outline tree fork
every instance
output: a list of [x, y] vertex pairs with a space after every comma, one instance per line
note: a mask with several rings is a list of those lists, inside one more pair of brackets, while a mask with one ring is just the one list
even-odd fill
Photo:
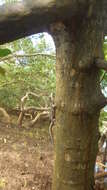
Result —
[[55, 164], [53, 182], [53, 190], [92, 190], [94, 185], [94, 169], [96, 157], [98, 149], [99, 132], [98, 127], [98, 122], [99, 118], [100, 110], [105, 104], [105, 99], [101, 92], [100, 85], [99, 69], [94, 63], [94, 57], [96, 57], [96, 53], [102, 52], [100, 48], [102, 43], [102, 31], [100, 30], [101, 26], [97, 19], [101, 19], [99, 16], [94, 19], [88, 19], [84, 20], [79, 17], [73, 17], [68, 25], [68, 23], [61, 22], [53, 24], [50, 28], [50, 32], [54, 39], [56, 47], [56, 130], [55, 153]]

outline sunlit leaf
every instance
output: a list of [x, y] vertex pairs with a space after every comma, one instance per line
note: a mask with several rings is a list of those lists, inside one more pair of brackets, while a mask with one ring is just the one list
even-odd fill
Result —
[[5, 48], [6, 49], [0, 49], [0, 57], [4, 57], [12, 53], [11, 52], [9, 49]]
[[1, 75], [5, 76], [6, 70], [2, 67], [0, 65], [0, 75]]

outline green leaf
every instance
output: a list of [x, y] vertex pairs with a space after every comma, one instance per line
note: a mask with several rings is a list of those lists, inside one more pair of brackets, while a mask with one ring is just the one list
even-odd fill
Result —
[[5, 76], [6, 70], [2, 67], [0, 65], [0, 74], [3, 76]]
[[0, 57], [3, 57], [8, 55], [12, 53], [11, 52], [9, 49], [5, 48], [6, 49], [0, 49]]

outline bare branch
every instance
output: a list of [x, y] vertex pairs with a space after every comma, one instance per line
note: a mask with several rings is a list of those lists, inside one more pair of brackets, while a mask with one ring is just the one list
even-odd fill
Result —
[[49, 111], [51, 109], [49, 108], [45, 108], [33, 107], [27, 107], [25, 110], [25, 112], [32, 111]]
[[9, 125], [11, 120], [10, 116], [9, 115], [5, 109], [1, 107], [0, 106], [0, 111], [3, 115], [5, 119], [6, 124]]
[[45, 111], [41, 113], [38, 113], [36, 117], [31, 121], [30, 125], [31, 127], [35, 124], [36, 124], [38, 120], [39, 120], [41, 116], [49, 116], [49, 112]]
[[97, 165], [102, 168], [107, 168], [107, 166], [99, 162], [96, 162], [96, 166]]
[[21, 2], [10, 3], [0, 6], [0, 44], [1, 44], [15, 40], [29, 35], [41, 32], [48, 31], [50, 24], [51, 24], [55, 22], [61, 22], [66, 20], [70, 20], [73, 16], [77, 15], [81, 15], [81, 16], [85, 15], [88, 10], [88, 5], [86, 0], [79, 1], [65, 0], [44, 0], [46, 1], [40, 0], [35, 0], [37, 1], [31, 0], [24, 0]]
[[100, 84], [102, 82], [106, 74], [106, 70], [102, 75], [100, 79]]
[[44, 57], [48, 57], [52, 59], [55, 59], [56, 56], [51, 54], [41, 53], [35, 53], [31, 54], [12, 54], [7, 56], [0, 59], [0, 62], [3, 61], [12, 59], [17, 58], [17, 59], [20, 58], [29, 57], [27, 58], [32, 57], [38, 57], [39, 56]]
[[107, 61], [106, 61], [102, 59], [99, 58], [95, 59], [95, 64], [99, 69], [103, 69], [103, 70], [107, 71]]
[[28, 93], [27, 92], [25, 96], [21, 98], [21, 111], [25, 110], [24, 109], [24, 106], [26, 101], [28, 97]]
[[103, 173], [99, 173], [95, 174], [95, 179], [98, 179], [107, 177], [107, 172], [101, 172]]
[[21, 102], [20, 111], [19, 117], [17, 123], [20, 128], [22, 126], [22, 122], [25, 114], [29, 112], [30, 111], [39, 111], [43, 113], [37, 113], [39, 114], [38, 117], [36, 115], [37, 119], [36, 117], [35, 119], [31, 121], [31, 125], [33, 125], [33, 122], [35, 124], [38, 119], [39, 116], [40, 117], [42, 115], [49, 113], [50, 108], [45, 108], [31, 107], [27, 107], [26, 109], [25, 105], [26, 101], [30, 95], [35, 97], [38, 98], [42, 96], [40, 95], [35, 94], [37, 93], [31, 92], [27, 92], [26, 95], [21, 98]]
[[40, 96], [40, 95], [35, 94], [37, 93], [31, 92], [27, 92], [27, 96], [31, 95], [37, 98], [41, 97]]
[[52, 58], [52, 59], [56, 57], [56, 56], [51, 54], [45, 53], [35, 53], [31, 54], [22, 54], [24, 55], [20, 54], [14, 54], [13, 56], [18, 58], [29, 57], [35, 57], [39, 56]]
[[35, 93], [31, 92], [27, 92], [25, 96], [21, 98], [21, 102], [24, 107], [25, 102], [30, 95], [35, 96], [33, 97], [39, 98], [40, 96]]
[[24, 115], [24, 111], [21, 111], [18, 118], [17, 123], [18, 126], [21, 127], [22, 127], [22, 123]]
[[26, 93], [26, 95], [21, 98], [21, 106], [20, 107], [21, 111], [19, 115], [17, 123], [19, 127], [22, 127], [22, 123], [25, 111], [24, 109], [25, 103], [28, 97], [28, 93]]

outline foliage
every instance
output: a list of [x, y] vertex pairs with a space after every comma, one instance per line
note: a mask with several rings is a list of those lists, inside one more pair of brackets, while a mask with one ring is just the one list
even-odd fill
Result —
[[[101, 74], [104, 75], [103, 79], [101, 85], [105, 94], [106, 95], [107, 95], [107, 91], [105, 87], [107, 86], [107, 72], [102, 71]], [[105, 38], [103, 47], [104, 51], [104, 55], [106, 61], [107, 59], [107, 38], [106, 40]], [[104, 74], [104, 73], [105, 73], [106, 74]]]
[[[55, 59], [52, 58], [47, 56], [42, 56], [38, 55], [40, 56], [20, 57], [14, 57], [10, 59], [5, 60], [1, 62], [0, 71], [0, 101], [1, 99], [0, 105], [1, 107], [5, 107], [7, 109], [12, 109], [18, 107], [19, 107], [21, 97], [25, 95], [27, 91], [28, 92], [31, 91], [41, 95], [40, 98], [32, 99], [29, 100], [27, 104], [30, 105], [41, 106], [45, 106], [49, 104], [49, 96], [51, 92], [55, 93]], [[17, 41], [2, 46], [2, 49], [0, 53], [1, 57], [16, 53], [17, 54], [23, 54], [27, 55], [37, 53], [46, 53], [53, 54], [55, 53], [51, 46], [46, 42], [45, 35], [43, 34], [38, 34], [38, 35], [21, 39]], [[106, 90], [107, 80], [107, 73], [105, 73], [102, 69], [101, 74], [101, 79], [102, 77], [101, 86], [103, 91], [105, 95], [107, 94]], [[102, 110], [100, 120], [100, 126], [101, 128], [103, 124], [102, 120], [107, 120], [107, 114], [106, 110]], [[105, 59], [107, 59], [107, 40], [105, 40], [104, 45], [104, 49]], [[5, 73], [5, 78], [4, 76]]]
[[7, 48], [3, 49], [0, 48], [0, 58], [8, 55], [11, 54], [11, 51], [8, 49]]
[[[40, 56], [36, 56], [13, 58], [8, 60], [8, 59], [2, 62], [3, 68], [4, 68], [6, 72], [5, 77], [0, 77], [0, 100], [1, 98], [0, 106], [10, 109], [14, 108], [20, 105], [20, 100], [23, 95], [25, 95], [26, 92], [31, 91], [36, 93], [45, 95], [45, 99], [44, 96], [43, 96], [35, 100], [30, 99], [32, 100], [29, 101], [29, 105], [37, 105], [46, 106], [48, 103], [50, 93], [55, 91], [55, 60], [47, 56], [42, 56], [38, 55]], [[18, 54], [26, 54], [41, 53], [48, 52], [49, 48], [44, 37], [44, 34], [40, 35], [38, 35], [38, 39], [33, 41], [30, 37], [16, 41], [5, 46], [7, 47], [13, 52], [17, 53]], [[51, 55], [54, 52], [50, 52]]]
[[[12, 53], [11, 52], [8, 48], [7, 50], [7, 48], [3, 49], [0, 48], [0, 58], [2, 58]], [[5, 70], [1, 65], [0, 67], [0, 74], [4, 76], [5, 74]]]
[[100, 130], [101, 132], [105, 131], [105, 127], [104, 123], [107, 122], [107, 112], [104, 110], [102, 110], [100, 116], [99, 125], [100, 123]]
[[[101, 84], [102, 90], [105, 96], [107, 96], [107, 72], [106, 72], [102, 70], [101, 73], [101, 79], [102, 77], [101, 81], [102, 79]], [[103, 121], [106, 121], [107, 123], [107, 108], [106, 108], [101, 111], [100, 120], [100, 128], [102, 132], [104, 130], [104, 126]], [[105, 38], [103, 47], [104, 49], [104, 54], [106, 61], [107, 59], [107, 38], [106, 40]]]

